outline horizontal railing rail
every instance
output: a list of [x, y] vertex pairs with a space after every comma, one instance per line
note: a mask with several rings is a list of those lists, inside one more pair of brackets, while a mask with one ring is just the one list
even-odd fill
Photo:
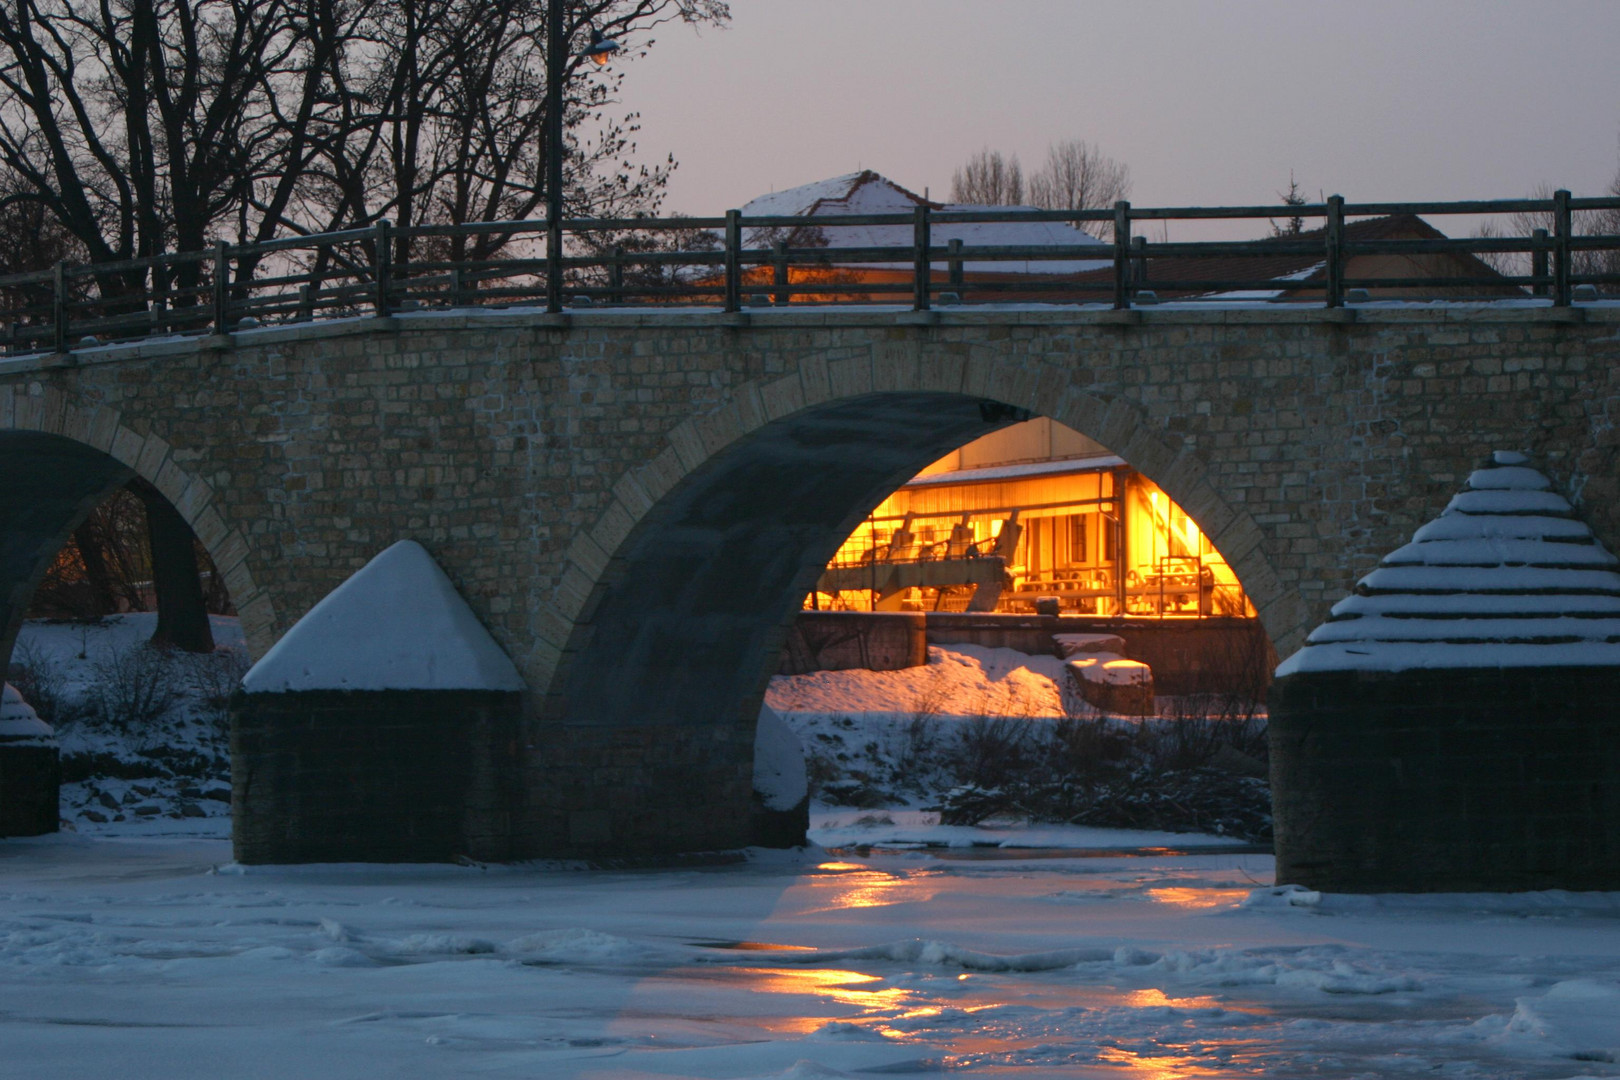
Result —
[[[178, 335], [227, 333], [259, 325], [390, 315], [424, 309], [717, 306], [723, 310], [815, 304], [879, 304], [913, 309], [1014, 301], [1128, 307], [1146, 304], [1261, 302], [1337, 307], [1380, 300], [1521, 300], [1533, 297], [1555, 307], [1620, 295], [1620, 197], [1577, 198], [1562, 190], [1544, 199], [1347, 203], [1339, 196], [1300, 206], [1134, 207], [1068, 211], [983, 207], [964, 210], [921, 203], [908, 212], [819, 217], [728, 214], [701, 218], [580, 218], [563, 220], [561, 250], [548, 250], [545, 221], [520, 220], [396, 227], [387, 222], [339, 231], [92, 264], [68, 264], [0, 277], [0, 347], [10, 354], [71, 350], [99, 343]], [[1170, 240], [1170, 224], [1246, 221], [1275, 233], [1258, 239]], [[1397, 215], [1489, 217], [1498, 228], [1451, 238], [1426, 224], [1377, 223]], [[1020, 242], [1016, 227], [1049, 226], [1036, 242]]]

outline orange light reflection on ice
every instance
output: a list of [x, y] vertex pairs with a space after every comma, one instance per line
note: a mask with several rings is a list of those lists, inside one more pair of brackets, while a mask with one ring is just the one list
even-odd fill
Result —
[[1164, 887], [1147, 890], [1147, 896], [1154, 901], [1188, 909], [1204, 909], [1234, 904], [1245, 894], [1243, 890], [1226, 888]]
[[898, 897], [885, 894], [906, 882], [905, 878], [874, 870], [864, 864], [840, 862], [829, 862], [818, 865], [817, 870], [848, 873], [848, 884], [832, 894], [820, 910], [871, 908], [897, 902]]
[[1101, 1049], [1099, 1056], [1104, 1062], [1126, 1068], [1127, 1075], [1145, 1080], [1196, 1080], [1196, 1078], [1213, 1077], [1218, 1075], [1199, 1064], [1198, 1059], [1191, 1057], [1141, 1055], [1115, 1046]]
[[1214, 997], [1206, 996], [1171, 998], [1158, 988], [1148, 988], [1129, 992], [1125, 998], [1125, 1004], [1132, 1007], [1216, 1008], [1221, 1007], [1221, 1003]]
[[858, 989], [862, 985], [883, 981], [878, 977], [848, 970], [826, 969], [798, 969], [752, 968], [742, 970], [753, 978], [753, 987], [762, 992], [790, 994], [814, 994], [842, 1004], [869, 1010], [896, 1008], [906, 997], [908, 992], [904, 988]]

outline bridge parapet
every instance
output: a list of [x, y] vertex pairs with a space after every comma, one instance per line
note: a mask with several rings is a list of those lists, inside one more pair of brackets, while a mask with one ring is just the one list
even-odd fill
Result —
[[[1423, 300], [1538, 297], [1554, 308], [1620, 291], [1620, 197], [1575, 198], [1563, 190], [1546, 199], [1348, 204], [1340, 196], [1280, 211], [1292, 219], [1323, 222], [1320, 229], [1251, 240], [1168, 241], [1169, 222], [1197, 231], [1219, 222], [1249, 222], [1264, 229], [1281, 215], [1277, 206], [1138, 208], [1124, 202], [1109, 210], [1063, 211], [918, 205], [911, 214], [768, 217], [585, 219], [564, 221], [565, 247], [546, 250], [543, 220], [391, 228], [388, 222], [337, 232], [91, 265], [58, 264], [50, 270], [0, 277], [0, 298], [9, 313], [4, 342], [6, 353], [69, 352], [87, 343], [224, 333], [261, 325], [392, 315], [419, 310], [539, 306], [555, 317], [565, 294], [575, 306], [658, 308], [710, 304], [733, 316], [749, 308], [900, 302], [913, 311], [1006, 300], [1046, 301], [1127, 311], [1174, 297], [1193, 303], [1224, 303], [1244, 297], [1337, 310], [1384, 295]], [[1074, 243], [1033, 245], [938, 243], [936, 229], [1037, 221], [1072, 226]], [[1515, 236], [1513, 223], [1494, 236], [1449, 238], [1417, 218], [1424, 215], [1495, 216], [1511, 223], [1544, 218], [1550, 226]], [[910, 245], [858, 246], [826, 239], [826, 231], [899, 226], [911, 230]], [[1404, 233], [1361, 226], [1394, 215], [1414, 223]], [[446, 244], [494, 253], [477, 259], [436, 255]], [[1135, 230], [1156, 226], [1165, 232], [1158, 242]], [[1112, 233], [1108, 242], [1095, 241], [1086, 229]], [[1044, 262], [1063, 272], [1030, 272]]]

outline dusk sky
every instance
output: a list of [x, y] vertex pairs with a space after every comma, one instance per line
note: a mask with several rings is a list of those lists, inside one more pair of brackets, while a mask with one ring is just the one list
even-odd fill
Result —
[[1019, 155], [1027, 173], [1054, 139], [1085, 138], [1129, 165], [1139, 206], [1274, 202], [1292, 170], [1304, 192], [1367, 200], [1515, 197], [1544, 181], [1590, 195], [1603, 193], [1616, 172], [1620, 104], [1620, 1], [1505, 2], [1417, 0], [1084, 3], [1077, 0], [1010, 0], [994, 4], [964, 0], [732, 0], [733, 22], [724, 30], [662, 27], [651, 55], [629, 66], [622, 105], [643, 113], [642, 153], [648, 160], [672, 151], [680, 162], [665, 208], [695, 214], [717, 213], [762, 193], [868, 167], [937, 198], [948, 193], [952, 170], [985, 145]]

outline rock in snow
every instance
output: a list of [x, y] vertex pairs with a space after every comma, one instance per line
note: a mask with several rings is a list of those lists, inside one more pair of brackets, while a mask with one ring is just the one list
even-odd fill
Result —
[[1360, 580], [1353, 595], [1334, 605], [1328, 621], [1311, 633], [1305, 646], [1278, 667], [1277, 677], [1310, 671], [1432, 668], [1620, 665], [1620, 578], [1615, 557], [1602, 546], [1544, 474], [1529, 466], [1523, 454], [1498, 450], [1484, 467], [1474, 471], [1438, 519], [1419, 528], [1410, 542], [1384, 558], [1379, 567]]
[[521, 691], [525, 684], [513, 663], [485, 629], [430, 554], [420, 544], [405, 539], [384, 550], [311, 609], [244, 677], [242, 687], [250, 693], [325, 690], [472, 690]]

